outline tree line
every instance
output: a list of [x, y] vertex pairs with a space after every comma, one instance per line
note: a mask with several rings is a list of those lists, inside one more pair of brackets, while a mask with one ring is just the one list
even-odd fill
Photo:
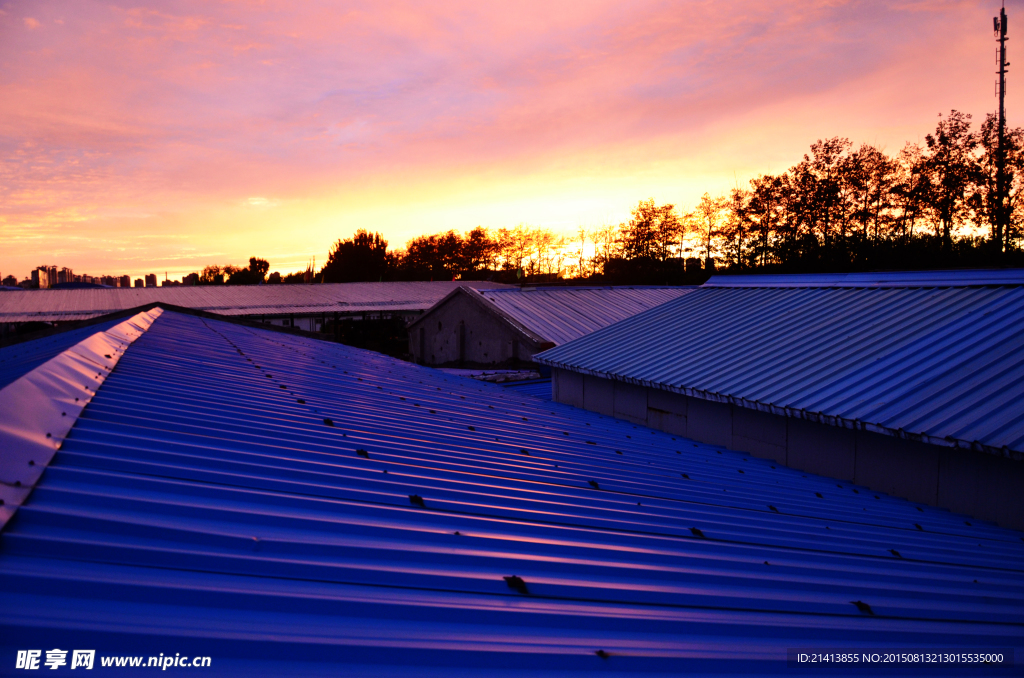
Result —
[[1024, 128], [1005, 129], [1001, 148], [997, 120], [991, 113], [975, 131], [969, 115], [954, 110], [939, 119], [935, 132], [926, 136], [923, 144], [908, 143], [893, 156], [868, 143], [855, 148], [847, 138], [818, 139], [798, 163], [780, 174], [760, 175], [720, 196], [705, 193], [691, 211], [679, 211], [674, 204], [657, 205], [653, 199], [639, 201], [628, 222], [564, 234], [525, 225], [493, 230], [484, 227], [419, 236], [407, 242], [404, 249], [390, 249], [382, 234], [361, 230], [332, 246], [325, 264], [283, 277], [271, 273], [266, 260], [253, 257], [248, 268], [208, 266], [198, 278], [199, 284], [228, 284], [480, 279], [533, 282], [569, 278], [619, 283], [698, 282], [712, 270], [731, 272], [826, 272], [1024, 265]]

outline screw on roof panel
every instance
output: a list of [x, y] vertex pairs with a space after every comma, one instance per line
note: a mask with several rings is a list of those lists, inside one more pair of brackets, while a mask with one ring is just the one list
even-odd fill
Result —
[[367, 450], [360, 448], [356, 450], [357, 455], [364, 458], [369, 458], [369, 455]]
[[586, 444], [596, 445], [596, 442], [592, 441], [585, 441]]
[[690, 477], [685, 473], [681, 473], [681, 477], [685, 478], [686, 479], [690, 479]]
[[779, 512], [777, 508], [776, 507], [772, 505], [768, 505], [769, 509], [774, 512], [778, 513]]
[[328, 418], [323, 419], [325, 425], [332, 427], [334, 426], [334, 424], [332, 420]]
[[602, 649], [598, 649], [595, 653], [597, 656], [603, 659], [607, 660], [611, 655], [607, 652]]
[[921, 531], [924, 531], [924, 528], [919, 524], [916, 523], [914, 524], [917, 529]]
[[527, 586], [524, 580], [517, 575], [503, 577], [508, 587], [522, 594], [529, 594]]
[[815, 495], [819, 498], [823, 498], [823, 495], [819, 492], [815, 492]]
[[300, 398], [301, 399], [297, 399], [297, 403], [301, 404], [305, 404], [306, 401], [305, 400]]
[[889, 552], [893, 554], [895, 557], [899, 558], [903, 558], [901, 554], [898, 551], [894, 549], [889, 549]]
[[468, 430], [473, 431], [475, 431], [476, 430], [474, 426], [467, 426]]
[[588, 483], [590, 485], [595, 489], [600, 489], [599, 485], [596, 481], [592, 480], [589, 480]]
[[521, 453], [525, 455], [530, 456], [530, 452], [525, 449], [520, 449], [520, 453]]
[[875, 614], [869, 604], [861, 601], [849, 601], [854, 605], [862, 612], [871, 615]]
[[738, 469], [738, 471], [740, 474], [744, 474], [745, 473], [742, 469]]
[[704, 534], [700, 529], [695, 527], [691, 527], [690, 530], [693, 536], [703, 539], [708, 538]]
[[420, 507], [425, 509], [425, 503], [422, 497], [415, 495], [409, 495], [409, 499], [412, 504]]

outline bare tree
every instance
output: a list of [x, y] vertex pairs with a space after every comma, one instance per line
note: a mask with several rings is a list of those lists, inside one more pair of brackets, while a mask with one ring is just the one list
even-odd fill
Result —
[[712, 241], [720, 236], [721, 223], [726, 212], [727, 199], [722, 196], [713, 198], [710, 194], [705, 192], [693, 213], [704, 250], [705, 267], [711, 258]]

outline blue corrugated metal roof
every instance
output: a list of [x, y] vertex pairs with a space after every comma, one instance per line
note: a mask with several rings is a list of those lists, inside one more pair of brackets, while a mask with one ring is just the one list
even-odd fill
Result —
[[546, 341], [562, 344], [690, 292], [695, 287], [649, 286], [617, 286], [613, 287], [556, 287], [483, 289], [476, 291], [500, 313]]
[[511, 389], [523, 394], [528, 395], [546, 400], [552, 400], [552, 386], [550, 377], [541, 379], [535, 379], [524, 381], [503, 383], [502, 386]]
[[975, 447], [1005, 454], [1024, 452], [1024, 290], [1023, 286], [863, 288], [753, 286], [705, 288], [538, 356], [543, 364], [770, 411], [898, 435], [920, 435], [931, 442]]
[[341, 345], [166, 312], [126, 350], [81, 415], [33, 492], [0, 535], [0, 663], [9, 671], [18, 649], [95, 649], [99, 656], [207, 655], [216, 674], [521, 675], [524, 671], [643, 673], [787, 673], [787, 647], [1020, 647], [1024, 615], [1024, 543], [1021, 534], [746, 456]]
[[113, 327], [125, 319], [121, 318], [66, 331], [47, 337], [0, 348], [0, 389], [89, 336]]

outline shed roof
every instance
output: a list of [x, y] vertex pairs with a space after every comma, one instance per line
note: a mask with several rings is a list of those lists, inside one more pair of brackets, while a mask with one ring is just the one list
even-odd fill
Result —
[[[485, 303], [487, 309], [505, 319], [529, 337], [541, 343], [548, 342], [559, 345], [683, 295], [696, 288], [677, 286], [608, 286], [604, 287], [543, 287], [523, 288], [515, 287], [468, 289], [462, 291]], [[449, 295], [435, 305], [440, 308], [451, 296], [461, 293], [455, 290]]]
[[290, 284], [182, 286], [139, 288], [115, 288], [32, 290], [0, 295], [0, 322], [15, 323], [37, 321], [51, 322], [86, 319], [158, 302], [225, 315], [272, 315], [338, 313], [345, 314], [382, 311], [423, 311], [461, 285], [479, 288], [504, 287], [502, 284], [483, 281], [440, 281], [436, 282], [378, 282], [295, 285]]
[[[104, 378], [32, 492], [0, 535], [0, 657], [28, 648], [96, 649], [99, 656], [210, 655], [216, 675], [319, 674], [344, 668], [345, 675], [510, 675], [533, 669], [567, 673], [787, 672], [786, 648], [1019, 647], [1024, 617], [1024, 541], [1018, 533], [718, 448], [349, 347], [166, 311], [139, 319], [135, 336], [95, 368]], [[11, 410], [0, 408], [0, 432], [4, 430]], [[42, 383], [48, 362], [31, 373]]]
[[982, 286], [958, 286], [941, 277], [926, 285], [921, 279], [904, 286], [790, 284], [792, 276], [776, 287], [763, 275], [755, 285], [712, 285], [538, 356], [543, 364], [762, 410], [906, 437], [919, 437], [933, 443], [976, 448], [1011, 456], [1024, 452], [1024, 285], [998, 283]]

